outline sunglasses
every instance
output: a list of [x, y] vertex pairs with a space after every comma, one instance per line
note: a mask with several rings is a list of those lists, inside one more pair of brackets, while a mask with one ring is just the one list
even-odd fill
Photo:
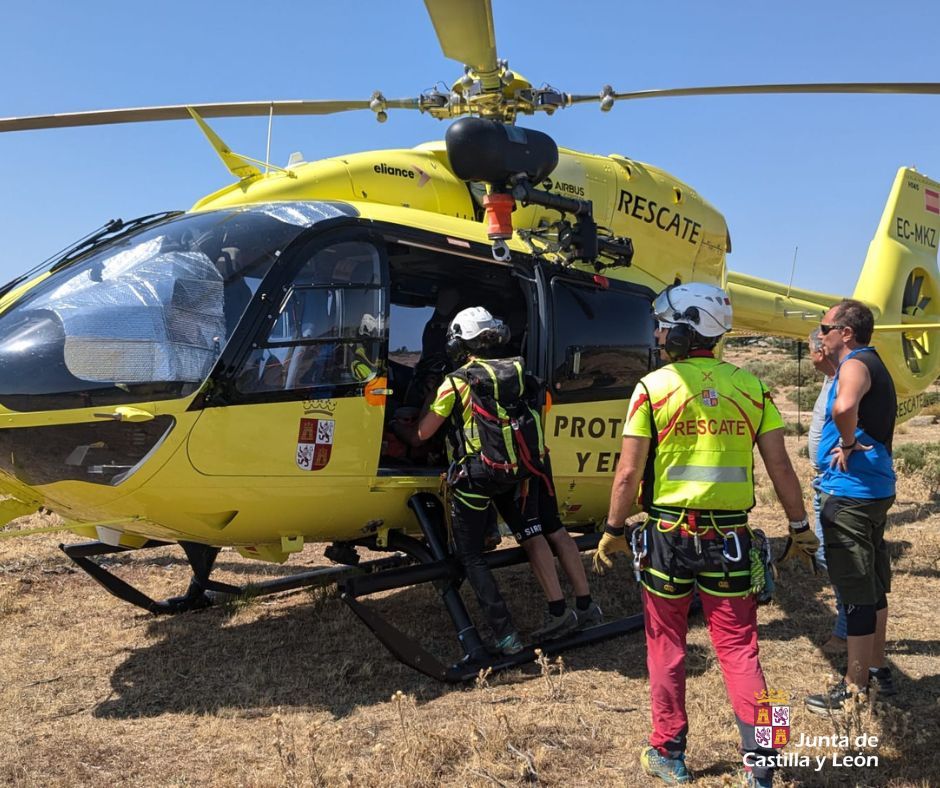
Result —
[[842, 329], [846, 327], [845, 325], [841, 324], [830, 324], [820, 323], [819, 328], [820, 334], [825, 336], [831, 331], [835, 329]]

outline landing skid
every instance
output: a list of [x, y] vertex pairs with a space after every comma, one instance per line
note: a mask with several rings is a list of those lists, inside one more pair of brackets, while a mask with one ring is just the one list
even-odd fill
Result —
[[[398, 661], [436, 680], [452, 683], [471, 681], [484, 669], [496, 671], [533, 662], [537, 647], [549, 656], [574, 648], [618, 637], [644, 628], [640, 613], [542, 642], [532, 643], [512, 657], [493, 653], [483, 642], [458, 591], [465, 577], [462, 568], [448, 549], [443, 508], [438, 498], [428, 493], [417, 493], [408, 501], [424, 536], [421, 540], [392, 531], [388, 536], [388, 545], [379, 548], [374, 538], [332, 546], [326, 556], [351, 564], [332, 566], [241, 586], [214, 581], [210, 577], [220, 548], [189, 542], [180, 542], [194, 574], [185, 594], [159, 601], [151, 598], [96, 562], [93, 557], [170, 545], [153, 539], [139, 548], [116, 547], [99, 542], [59, 545], [63, 552], [112, 595], [154, 614], [174, 614], [204, 608], [222, 600], [339, 583], [341, 598]], [[446, 665], [411, 637], [402, 632], [360, 599], [370, 594], [412, 586], [422, 583], [433, 583], [453, 623], [464, 656], [454, 664]], [[491, 570], [526, 563], [527, 559], [522, 547], [490, 552], [483, 557]], [[358, 545], [397, 552], [389, 557], [352, 564], [358, 557], [353, 548]], [[596, 548], [600, 534], [592, 533], [573, 537], [580, 551]]]
[[193, 576], [186, 594], [162, 600], [154, 600], [94, 561], [92, 557], [171, 545], [171, 543], [150, 540], [137, 549], [108, 545], [98, 541], [60, 546], [62, 551], [111, 594], [122, 600], [155, 614], [175, 614], [205, 608], [220, 601], [246, 596], [256, 596], [308, 587], [325, 586], [336, 582], [351, 574], [362, 574], [392, 569], [411, 562], [405, 555], [395, 555], [350, 566], [331, 566], [264, 581], [238, 586], [211, 580], [210, 575], [220, 548], [189, 542], [180, 542], [193, 571]]

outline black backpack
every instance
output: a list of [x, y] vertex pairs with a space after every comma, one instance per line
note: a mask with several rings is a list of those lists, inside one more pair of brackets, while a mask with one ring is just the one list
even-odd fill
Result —
[[534, 476], [546, 482], [550, 495], [554, 493], [543, 462], [545, 448], [538, 406], [543, 387], [535, 377], [525, 372], [523, 358], [517, 357], [504, 359], [476, 359], [447, 376], [456, 393], [453, 413], [455, 456], [461, 460], [466, 454], [467, 438], [461, 411], [462, 405], [458, 382], [468, 384], [474, 429], [481, 445], [479, 456], [489, 478], [500, 483], [518, 482]]

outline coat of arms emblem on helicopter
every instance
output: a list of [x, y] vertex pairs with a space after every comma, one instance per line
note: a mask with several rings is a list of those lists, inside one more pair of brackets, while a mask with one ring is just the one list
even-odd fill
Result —
[[335, 423], [334, 419], [319, 419], [303, 418], [300, 421], [296, 459], [297, 466], [303, 470], [315, 471], [324, 468], [328, 463], [331, 455]]

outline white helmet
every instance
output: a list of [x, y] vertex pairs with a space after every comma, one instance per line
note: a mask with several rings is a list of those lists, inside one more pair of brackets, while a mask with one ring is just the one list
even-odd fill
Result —
[[384, 322], [381, 315], [375, 316], [369, 313], [365, 313], [361, 320], [359, 331], [359, 336], [381, 337], [384, 327]]
[[509, 340], [509, 329], [502, 321], [496, 318], [484, 307], [476, 306], [461, 310], [452, 320], [448, 329], [448, 342], [459, 341], [471, 348], [501, 344]]
[[695, 332], [704, 337], [718, 337], [730, 330], [732, 326], [732, 309], [731, 302], [726, 292], [718, 287], [702, 283], [692, 283], [669, 286], [657, 296], [653, 303], [654, 318], [666, 325], [684, 324], [690, 326]]

